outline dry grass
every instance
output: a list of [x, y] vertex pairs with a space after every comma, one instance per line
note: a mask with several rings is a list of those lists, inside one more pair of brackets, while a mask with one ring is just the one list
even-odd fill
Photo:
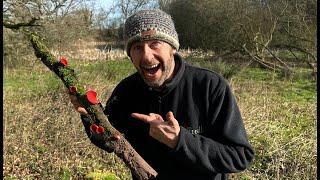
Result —
[[92, 39], [93, 40], [88, 39], [87, 41], [79, 40], [75, 43], [76, 44], [66, 51], [62, 51], [52, 50], [51, 51], [56, 57], [63, 56], [72, 57], [76, 59], [95, 60], [108, 60], [123, 59], [127, 57], [126, 52], [123, 50], [114, 46], [110, 45], [105, 42], [97, 42], [96, 40]]
[[[25, 68], [4, 70], [4, 152], [3, 179], [82, 179], [93, 172], [112, 172], [122, 179], [130, 179], [130, 173], [120, 159], [97, 148], [91, 144], [85, 133], [78, 114], [72, 108], [61, 82], [39, 62]], [[233, 77], [231, 82], [241, 110], [250, 141], [255, 149], [256, 157], [248, 170], [234, 175], [233, 179], [317, 179], [316, 154], [316, 91], [315, 82], [309, 80], [303, 76], [289, 81], [280, 79], [276, 73], [247, 69]], [[70, 65], [80, 72], [80, 80], [100, 92], [99, 97], [104, 103], [118, 81], [134, 71], [129, 60], [121, 61], [102, 61], [80, 60], [70, 59]]]
[[[50, 50], [56, 57], [63, 56], [71, 57], [75, 59], [90, 60], [108, 60], [123, 59], [127, 58], [126, 51], [120, 48], [117, 48], [117, 46], [115, 43], [97, 42], [97, 41], [93, 39], [89, 39], [85, 41], [80, 39], [76, 42], [74, 46], [67, 50], [62, 50], [58, 51], [57, 49]], [[208, 52], [206, 53], [200, 50], [182, 49], [178, 51], [182, 56], [186, 57], [187, 56], [191, 56], [204, 57], [213, 56], [213, 52]]]

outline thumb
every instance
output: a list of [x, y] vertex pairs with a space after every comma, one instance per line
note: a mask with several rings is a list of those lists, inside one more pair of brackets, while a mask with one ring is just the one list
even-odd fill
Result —
[[172, 111], [169, 111], [166, 115], [167, 120], [173, 124], [176, 124], [177, 122], [177, 121], [174, 116]]

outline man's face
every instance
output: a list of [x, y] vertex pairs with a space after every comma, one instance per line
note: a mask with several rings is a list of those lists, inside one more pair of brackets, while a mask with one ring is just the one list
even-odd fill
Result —
[[163, 85], [166, 81], [170, 80], [173, 76], [174, 66], [175, 66], [173, 54], [177, 51], [167, 43], [162, 41], [156, 40], [149, 40], [151, 41], [138, 42], [134, 43], [131, 47], [130, 52], [131, 59], [135, 67], [142, 77], [146, 84], [150, 85], [149, 86], [157, 88]]

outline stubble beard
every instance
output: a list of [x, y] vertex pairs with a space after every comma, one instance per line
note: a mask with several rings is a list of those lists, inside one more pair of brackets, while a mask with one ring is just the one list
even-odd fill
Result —
[[170, 81], [171, 78], [169, 77], [171, 72], [174, 73], [173, 71], [175, 63], [174, 62], [174, 58], [172, 53], [171, 60], [173, 62], [169, 62], [172, 64], [161, 64], [160, 70], [162, 71], [162, 74], [159, 79], [158, 79], [154, 81], [150, 81], [146, 78], [141, 70], [140, 69], [140, 74], [142, 77], [142, 78], [147, 85], [153, 88], [159, 89], [160, 88], [169, 81]]
[[159, 79], [155, 80], [156, 81], [151, 81], [147, 79], [143, 74], [142, 77], [145, 83], [149, 86], [154, 88], [158, 88], [162, 86], [168, 77], [170, 72], [170, 70], [168, 66], [169, 65], [162, 67], [161, 68], [162, 74]]

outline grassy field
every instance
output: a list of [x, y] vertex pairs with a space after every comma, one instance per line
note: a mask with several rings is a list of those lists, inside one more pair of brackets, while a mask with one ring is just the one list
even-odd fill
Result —
[[[39, 61], [31, 65], [15, 69], [4, 69], [4, 149], [3, 179], [94, 179], [94, 177], [105, 177], [111, 179], [131, 179], [130, 173], [121, 160], [112, 154], [108, 154], [91, 144], [85, 133], [78, 115], [74, 110], [68, 99], [65, 88], [60, 81]], [[249, 139], [256, 153], [255, 159], [248, 170], [234, 175], [232, 179], [317, 179], [316, 168], [317, 155], [316, 150], [316, 82], [310, 78], [308, 69], [296, 69], [296, 73], [289, 79], [285, 79], [279, 73], [253, 68], [245, 68], [238, 72], [229, 80], [233, 89], [243, 116]], [[84, 61], [70, 58], [69, 63], [79, 74], [80, 80], [88, 86], [97, 90], [100, 100], [104, 103], [117, 83], [123, 78], [135, 71], [128, 59], [113, 61]], [[210, 63], [196, 62], [191, 59], [190, 63], [209, 68], [213, 67]]]

